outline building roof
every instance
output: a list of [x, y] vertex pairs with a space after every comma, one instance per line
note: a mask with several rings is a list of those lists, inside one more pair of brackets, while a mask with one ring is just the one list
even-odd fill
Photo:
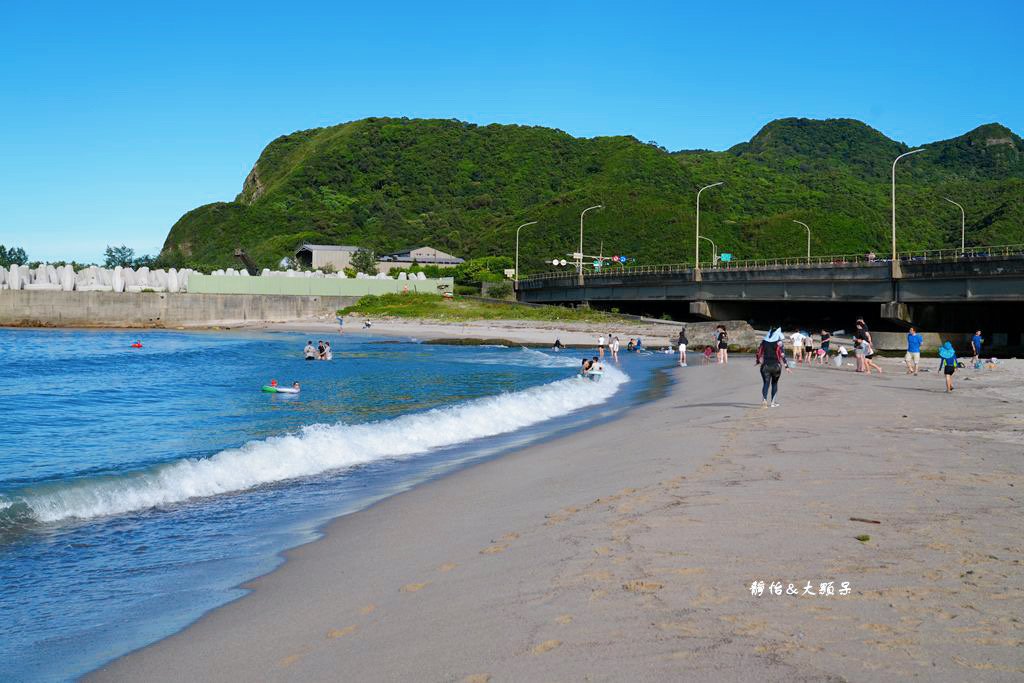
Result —
[[303, 251], [333, 251], [354, 252], [359, 251], [362, 247], [346, 245], [320, 245], [304, 243], [300, 247], [296, 249], [296, 253]]
[[[427, 246], [423, 246], [394, 252], [380, 256], [378, 260], [396, 262], [408, 262], [415, 261], [426, 264], [432, 263], [453, 264], [463, 263], [464, 259], [451, 255], [432, 247]], [[413, 252], [419, 250], [428, 250], [435, 253], [433, 255], [416, 258], [411, 257]]]

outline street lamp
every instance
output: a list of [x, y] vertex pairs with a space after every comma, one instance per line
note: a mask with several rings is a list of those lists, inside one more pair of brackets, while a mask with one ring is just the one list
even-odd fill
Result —
[[962, 217], [961, 244], [961, 251], [963, 255], [965, 248], [965, 212], [963, 207], [958, 203], [948, 198], [943, 197], [944, 200], [956, 206], [960, 209]]
[[806, 228], [807, 232], [807, 258], [809, 261], [811, 254], [811, 232], [809, 226], [805, 223], [794, 219], [793, 222], [801, 225]]
[[532, 221], [523, 224], [517, 228], [516, 233], [515, 263], [515, 279], [514, 277], [515, 288], [518, 289], [519, 259], [519, 234], [521, 229], [530, 225], [536, 224], [538, 221]]
[[710, 188], [724, 184], [724, 181], [720, 181], [703, 187], [698, 190], [696, 198], [696, 228], [695, 251], [695, 269], [699, 269], [699, 255], [700, 231], [699, 227], [700, 213], [700, 196], [703, 191]]
[[579, 253], [580, 255], [578, 263], [578, 272], [581, 284], [583, 279], [583, 223], [584, 215], [589, 211], [596, 209], [603, 209], [604, 205], [594, 205], [596, 206], [589, 207], [582, 211], [580, 217], [580, 234]]
[[707, 241], [712, 244], [713, 254], [713, 262], [717, 262], [718, 258], [717, 246], [715, 244], [711, 239], [703, 236], [698, 236], [698, 239], [702, 239]]
[[892, 168], [892, 225], [892, 260], [894, 264], [897, 262], [896, 223], [896, 192], [895, 175], [897, 162], [904, 157], [924, 151], [923, 147], [901, 154], [893, 161]]

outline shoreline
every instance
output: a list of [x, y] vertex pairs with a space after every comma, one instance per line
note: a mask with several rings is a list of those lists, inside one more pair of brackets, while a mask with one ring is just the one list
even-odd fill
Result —
[[[1022, 416], [1006, 414], [1005, 404], [1020, 400], [1021, 363], [1006, 363], [999, 373], [959, 373], [958, 394], [942, 395], [937, 376], [908, 377], [888, 372], [879, 379], [804, 367], [783, 378], [780, 409], [761, 411], [749, 398], [759, 390], [747, 357], [726, 366], [678, 370], [669, 394], [615, 420], [475, 464], [328, 523], [321, 539], [287, 552], [280, 568], [244, 585], [254, 592], [207, 614], [181, 632], [90, 673], [90, 680], [386, 679], [503, 680], [544, 677], [661, 680], [686, 674], [782, 680], [846, 676], [875, 681], [915, 672], [940, 680], [1009, 680], [1024, 670], [1018, 651], [1020, 629], [1011, 619], [1024, 599], [1020, 553], [1021, 512], [1014, 485], [1024, 485], [1018, 447]], [[748, 585], [756, 577], [851, 581], [852, 595], [842, 598], [751, 598]], [[952, 403], [974, 429], [951, 428], [944, 412]], [[840, 444], [841, 459], [823, 458], [822, 439]], [[944, 627], [955, 624], [981, 636], [966, 638]], [[908, 435], [915, 446], [909, 453], [897, 447]], [[829, 396], [839, 387], [844, 397], [830, 408]]]

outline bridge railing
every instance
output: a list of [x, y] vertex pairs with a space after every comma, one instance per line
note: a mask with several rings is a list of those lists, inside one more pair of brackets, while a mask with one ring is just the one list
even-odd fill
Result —
[[[873, 263], [888, 263], [891, 259], [865, 254], [825, 255], [824, 256], [772, 258], [709, 262], [700, 264], [702, 270], [756, 270], [797, 267], [832, 267], [855, 266]], [[969, 247], [965, 249], [948, 249], [909, 251], [898, 254], [900, 261], [952, 261], [966, 259], [1024, 255], [1024, 244]], [[584, 270], [587, 279], [653, 274], [691, 273], [694, 268], [691, 263], [642, 265], [623, 267], [613, 266], [597, 271]], [[578, 276], [575, 270], [567, 270], [533, 274], [521, 277], [520, 281], [539, 281]]]
[[953, 261], [963, 259], [1024, 255], [1024, 243], [1014, 245], [1004, 245], [968, 247], [962, 250], [958, 248], [954, 249], [924, 250], [904, 252], [898, 255], [901, 261]]

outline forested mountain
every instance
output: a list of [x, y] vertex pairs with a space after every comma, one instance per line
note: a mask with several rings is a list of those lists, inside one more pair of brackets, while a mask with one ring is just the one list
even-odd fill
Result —
[[[459, 121], [373, 118], [281, 136], [265, 148], [234, 201], [205, 205], [187, 213], [171, 228], [160, 257], [168, 265], [219, 266], [231, 264], [234, 247], [243, 246], [262, 265], [273, 265], [302, 241], [363, 245], [383, 252], [427, 244], [464, 257], [512, 253], [516, 226], [529, 220], [540, 221], [522, 231], [522, 270], [544, 270], [543, 261], [576, 250], [581, 209], [600, 203], [607, 208], [586, 215], [585, 251], [628, 254], [641, 263], [682, 262], [693, 258], [695, 191], [703, 184], [726, 181], [701, 195], [701, 232], [738, 258], [801, 255], [806, 248], [806, 234], [793, 218], [812, 226], [812, 250], [819, 255], [889, 251], [889, 175], [893, 158], [910, 148], [855, 120], [780, 119], [767, 124], [750, 140], [723, 152], [687, 151], [673, 153], [631, 137], [576, 138], [556, 129], [507, 125], [480, 126]], [[954, 139], [924, 145], [926, 152], [901, 161], [897, 172], [901, 250], [959, 246], [960, 214], [943, 196], [962, 203], [967, 211], [967, 245], [1024, 243], [1024, 140], [1000, 124], [987, 124]]]

